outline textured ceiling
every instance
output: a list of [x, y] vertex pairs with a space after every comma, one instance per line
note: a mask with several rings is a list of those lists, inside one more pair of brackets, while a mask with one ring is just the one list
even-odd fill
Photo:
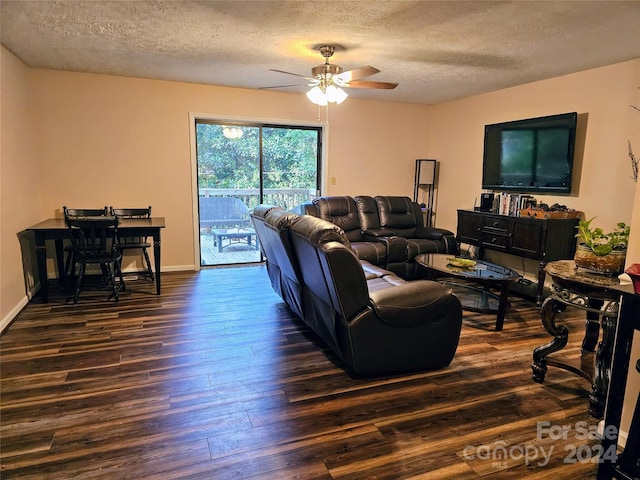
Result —
[[[640, 1], [410, 1], [406, 0], [320, 1], [160, 1], [2, 0], [0, 6], [0, 32], [2, 44], [29, 66], [249, 88], [256, 88], [297, 83], [301, 78], [268, 70], [277, 69], [304, 75], [324, 60], [314, 47], [325, 43], [342, 45], [330, 60], [347, 70], [370, 64], [382, 71], [366, 80], [398, 82], [396, 90], [348, 90], [353, 97], [431, 104], [624, 61], [640, 57]], [[294, 93], [306, 92], [306, 87], [292, 87], [279, 90]]]

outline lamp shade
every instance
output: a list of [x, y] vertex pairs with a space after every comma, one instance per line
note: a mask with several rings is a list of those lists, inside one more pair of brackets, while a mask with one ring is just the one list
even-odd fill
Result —
[[324, 93], [319, 86], [315, 86], [305, 94], [312, 103], [322, 106], [327, 106], [327, 99]]
[[418, 166], [419, 172], [418, 181], [417, 183], [421, 185], [430, 185], [434, 184], [435, 178], [435, 170], [436, 164], [435, 160], [418, 160], [419, 164]]
[[341, 88], [334, 85], [329, 85], [326, 89], [325, 93], [327, 101], [335, 103], [340, 104], [348, 97], [347, 93]]
[[306, 94], [310, 101], [315, 104], [322, 106], [326, 106], [329, 102], [339, 104], [341, 104], [349, 95], [341, 88], [333, 84], [326, 86], [322, 85], [311, 88]]

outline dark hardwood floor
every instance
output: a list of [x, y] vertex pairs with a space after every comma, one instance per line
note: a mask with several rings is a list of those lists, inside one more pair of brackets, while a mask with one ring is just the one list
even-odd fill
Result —
[[[66, 295], [52, 285], [50, 304], [30, 303], [1, 336], [1, 477], [49, 479], [89, 478], [122, 479], [502, 479], [517, 478], [567, 480], [595, 478], [597, 464], [590, 461], [598, 441], [584, 434], [583, 427], [595, 428], [598, 421], [588, 415], [587, 382], [566, 371], [550, 367], [545, 384], [532, 382], [530, 365], [533, 348], [551, 339], [542, 329], [536, 304], [514, 297], [502, 332], [494, 332], [495, 316], [465, 313], [460, 345], [451, 366], [442, 370], [384, 377], [354, 378], [345, 373], [305, 326], [297, 320], [271, 289], [263, 265], [163, 274], [163, 294], [158, 297], [146, 280], [130, 281], [118, 304], [106, 300], [106, 292], [82, 292], [78, 305], [65, 303]], [[566, 352], [578, 357], [584, 322], [580, 313], [567, 310], [572, 333]]]

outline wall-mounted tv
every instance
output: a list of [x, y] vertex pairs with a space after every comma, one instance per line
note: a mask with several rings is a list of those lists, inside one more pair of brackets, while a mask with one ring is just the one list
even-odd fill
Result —
[[572, 176], [576, 134], [577, 112], [493, 124], [485, 126], [482, 189], [520, 192], [555, 193], [570, 193]]

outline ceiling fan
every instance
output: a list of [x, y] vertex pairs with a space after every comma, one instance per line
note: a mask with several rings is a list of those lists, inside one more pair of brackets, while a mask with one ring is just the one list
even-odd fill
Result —
[[345, 71], [340, 66], [329, 63], [329, 58], [335, 53], [336, 45], [321, 45], [318, 49], [325, 59], [325, 63], [312, 68], [312, 77], [275, 69], [269, 69], [272, 71], [292, 75], [306, 79], [306, 83], [268, 87], [262, 89], [291, 87], [303, 85], [313, 87], [307, 92], [307, 96], [313, 103], [324, 106], [329, 102], [342, 103], [348, 96], [342, 88], [394, 89], [398, 84], [389, 82], [361, 81], [360, 79], [376, 74], [379, 70], [371, 66], [367, 66]]

